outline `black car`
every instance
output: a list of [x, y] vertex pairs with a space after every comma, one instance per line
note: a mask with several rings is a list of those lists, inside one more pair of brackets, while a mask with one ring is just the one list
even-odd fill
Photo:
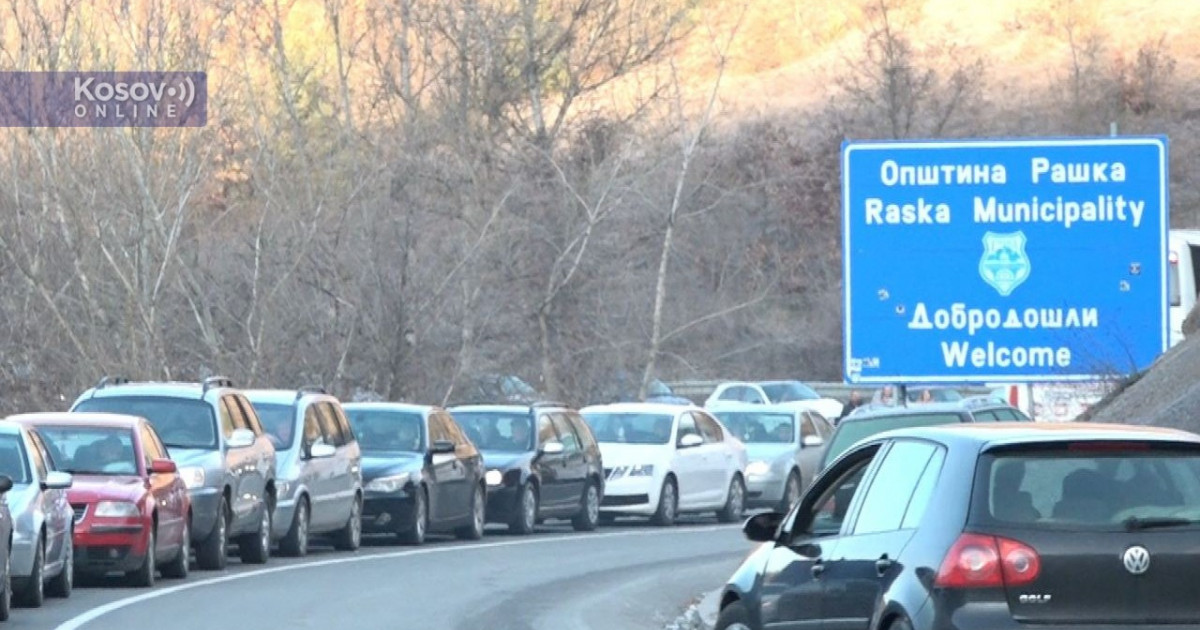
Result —
[[420, 545], [430, 532], [452, 532], [462, 539], [478, 539], [483, 536], [486, 504], [485, 472], [482, 456], [447, 411], [438, 407], [384, 402], [344, 403], [343, 408], [358, 439], [361, 451], [364, 495], [362, 526], [365, 533], [393, 533], [403, 542]]
[[1172, 429], [1095, 424], [975, 423], [891, 431], [859, 444], [837, 459], [787, 515], [772, 511], [749, 518], [743, 529], [749, 540], [762, 543], [723, 588], [717, 629], [834, 628], [901, 630], [1120, 628], [1200, 628], [1196, 607], [1200, 579], [1200, 436]]
[[536, 403], [531, 405], [466, 405], [449, 408], [450, 413], [483, 453], [488, 485], [487, 522], [506, 523], [511, 531], [520, 534], [530, 534], [537, 523], [549, 518], [570, 519], [576, 531], [589, 531], [596, 528], [600, 518], [599, 509], [604, 493], [603, 465], [599, 447], [590, 429], [576, 410], [557, 403]]
[[984, 422], [1033, 422], [1030, 418], [1017, 409], [998, 399], [983, 397], [974, 397], [950, 403], [924, 403], [907, 406], [872, 406], [858, 410], [838, 423], [823, 456], [820, 469], [824, 469], [843, 452], [858, 441], [888, 430], [959, 423]]

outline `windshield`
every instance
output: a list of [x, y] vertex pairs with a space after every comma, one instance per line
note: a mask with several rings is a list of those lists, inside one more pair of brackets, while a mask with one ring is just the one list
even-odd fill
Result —
[[150, 421], [159, 434], [161, 440], [168, 448], [217, 449], [216, 421], [212, 407], [204, 400], [168, 397], [138, 396], [111, 396], [91, 398], [80, 403], [71, 411], [116, 413], [143, 417]]
[[451, 411], [452, 416], [478, 449], [483, 450], [505, 452], [527, 452], [534, 449], [530, 414], [523, 412]]
[[1136, 444], [1114, 450], [1110, 443], [1099, 450], [1088, 450], [1093, 445], [1083, 444], [1079, 447], [1013, 451], [981, 457], [976, 477], [976, 492], [972, 507], [972, 522], [993, 524], [1002, 523], [1042, 529], [1068, 528], [1072, 530], [1113, 530], [1136, 529], [1156, 523], [1160, 526], [1186, 526], [1200, 524], [1200, 452], [1193, 450], [1160, 450]]
[[837, 426], [823, 459], [822, 468], [832, 462], [847, 449], [858, 441], [889, 430], [949, 424], [962, 422], [962, 417], [956, 413], [930, 413], [926, 414], [907, 414], [873, 417], [868, 419], [844, 421]]
[[592, 430], [598, 442], [605, 443], [649, 444], [666, 444], [670, 443], [674, 419], [672, 415], [662, 414], [627, 412], [606, 413], [590, 412], [581, 414]]
[[711, 411], [738, 439], [745, 443], [773, 443], [786, 444], [794, 442], [795, 432], [795, 420], [793, 414], [785, 413], [772, 413], [733, 411]]
[[31, 481], [23, 452], [20, 437], [16, 435], [0, 435], [0, 475], [8, 476], [15, 484], [27, 484]]
[[296, 410], [295, 405], [285, 404], [262, 403], [251, 401], [265, 432], [277, 450], [287, 450], [292, 446], [295, 440]]
[[768, 397], [772, 403], [776, 403], [793, 401], [816, 400], [822, 397], [814, 390], [800, 382], [790, 381], [779, 383], [764, 383], [760, 384], [761, 388]]
[[108, 427], [38, 426], [37, 431], [44, 441], [57, 470], [74, 474], [103, 475], [135, 475], [139, 473], [136, 453], [134, 449], [132, 431], [126, 428]]
[[418, 412], [381, 409], [361, 409], [349, 408], [345, 410], [349, 422], [358, 440], [362, 452], [424, 452], [424, 416]]

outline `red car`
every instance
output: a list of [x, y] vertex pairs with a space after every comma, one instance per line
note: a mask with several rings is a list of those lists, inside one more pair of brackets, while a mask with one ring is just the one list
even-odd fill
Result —
[[55, 469], [72, 474], [74, 483], [66, 492], [74, 511], [74, 567], [80, 574], [97, 576], [123, 571], [138, 586], [153, 586], [158, 570], [167, 578], [184, 578], [188, 575], [190, 507], [188, 490], [152, 424], [144, 418], [115, 414], [70, 412], [22, 414], [10, 418], [32, 428], [44, 441]]

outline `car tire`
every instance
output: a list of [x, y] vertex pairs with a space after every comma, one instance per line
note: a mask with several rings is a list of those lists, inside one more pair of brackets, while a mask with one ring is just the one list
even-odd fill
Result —
[[729, 523], [736, 522], [740, 520], [745, 510], [745, 496], [746, 492], [744, 483], [740, 475], [735, 474], [728, 489], [726, 502], [723, 508], [717, 512], [717, 517], [720, 522], [725, 523]]
[[422, 545], [425, 541], [429, 522], [427, 492], [422, 485], [413, 497], [413, 506], [411, 512], [411, 520], [407, 527], [398, 533], [398, 537], [402, 543], [410, 545]]
[[8, 546], [8, 552], [5, 557], [4, 566], [4, 572], [2, 582], [3, 591], [0, 595], [0, 621], [6, 621], [10, 618], [11, 614], [13, 595], [11, 573], [11, 543]]
[[721, 609], [714, 630], [751, 630], [749, 614], [743, 603], [739, 601], [735, 601]]
[[244, 564], [264, 564], [269, 560], [271, 547], [272, 509], [270, 503], [264, 502], [261, 509], [262, 514], [257, 532], [241, 536], [239, 543], [239, 556]]
[[47, 584], [46, 591], [49, 596], [57, 598], [69, 598], [73, 589], [74, 581], [74, 563], [73, 530], [69, 530], [64, 541], [64, 557], [62, 570]]
[[128, 576], [134, 587], [150, 588], [155, 585], [157, 557], [156, 554], [157, 534], [156, 530], [151, 530], [147, 543], [147, 547], [142, 566], [128, 574]]
[[184, 519], [181, 537], [182, 543], [174, 559], [162, 567], [160, 571], [163, 577], [171, 579], [183, 579], [187, 578], [189, 573], [190, 529], [190, 514]]
[[472, 497], [471, 512], [471, 523], [456, 530], [456, 534], [458, 538], [466, 540], [478, 540], [482, 538], [484, 534], [484, 529], [486, 522], [486, 494], [484, 488], [477, 485]]
[[651, 519], [652, 524], [659, 526], [670, 526], [674, 524], [677, 518], [678, 504], [678, 495], [677, 486], [674, 477], [668, 476], [664, 481], [661, 489], [657, 508]]
[[19, 603], [24, 607], [37, 608], [43, 605], [45, 597], [44, 587], [45, 551], [45, 538], [43, 534], [38, 540], [30, 576], [21, 593], [18, 594]]
[[785, 514], [789, 512], [793, 504], [800, 499], [802, 491], [802, 484], [800, 476], [794, 469], [789, 475], [785, 483], [783, 492], [780, 503], [777, 507], [778, 511]]
[[589, 480], [585, 486], [581, 499], [580, 510], [572, 519], [572, 525], [575, 531], [592, 531], [596, 529], [599, 523], [600, 494], [598, 486], [595, 482]]
[[537, 522], [538, 504], [538, 497], [536, 489], [532, 482], [527, 481], [522, 486], [516, 506], [516, 510], [509, 523], [509, 531], [518, 535], [528, 535], [533, 533]]
[[302, 557], [307, 555], [308, 550], [310, 515], [308, 501], [306, 495], [301, 495], [296, 500], [292, 522], [286, 535], [279, 543], [280, 551], [282, 555], [290, 557]]
[[223, 498], [218, 507], [217, 519], [212, 530], [208, 536], [197, 548], [197, 565], [202, 570], [222, 570], [226, 568], [228, 559], [228, 531], [230, 516], [228, 501]]
[[355, 551], [361, 547], [362, 527], [363, 499], [361, 495], [356, 493], [351, 509], [351, 513], [343, 527], [334, 534], [333, 544], [335, 549], [343, 551]]

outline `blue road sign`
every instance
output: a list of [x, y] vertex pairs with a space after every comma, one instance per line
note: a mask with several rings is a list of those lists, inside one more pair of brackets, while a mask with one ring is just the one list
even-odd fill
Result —
[[1168, 233], [1167, 144], [1166, 137], [1117, 137], [1109, 138], [923, 142], [847, 142], [842, 147], [843, 189], [844, 377], [851, 383], [959, 383], [1099, 380], [1144, 369], [1169, 347], [1167, 272]]

